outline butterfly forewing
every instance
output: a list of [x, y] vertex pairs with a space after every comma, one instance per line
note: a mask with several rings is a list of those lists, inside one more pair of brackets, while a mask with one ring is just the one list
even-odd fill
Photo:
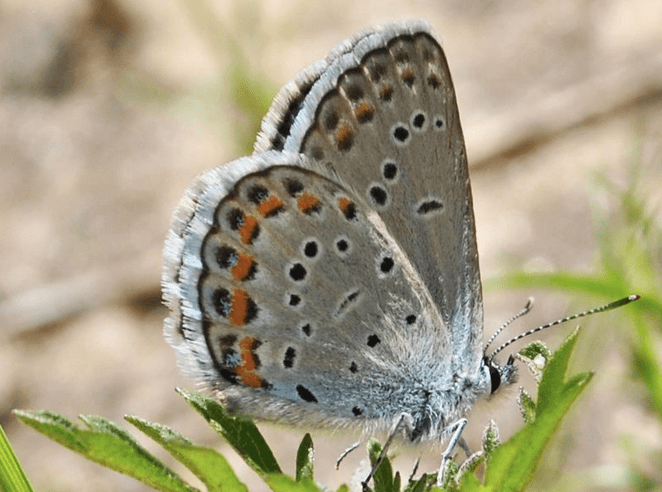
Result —
[[310, 79], [306, 94], [282, 93], [281, 97], [296, 100], [295, 111], [288, 111], [286, 103], [272, 109], [262, 126], [267, 128], [279, 126], [278, 121], [292, 121], [279, 136], [285, 149], [306, 154], [314, 167], [337, 179], [358, 196], [381, 217], [388, 231], [419, 273], [443, 320], [437, 331], [452, 331], [454, 362], [452, 371], [464, 373], [477, 371], [482, 353], [482, 299], [471, 194], [465, 148], [454, 89], [443, 51], [427, 24], [415, 23], [365, 33], [337, 49], [327, 58], [324, 72]]

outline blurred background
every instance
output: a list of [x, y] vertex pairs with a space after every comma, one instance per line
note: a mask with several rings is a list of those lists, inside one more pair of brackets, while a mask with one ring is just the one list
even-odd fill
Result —
[[[374, 23], [423, 16], [442, 38], [456, 87], [470, 163], [482, 274], [485, 285], [485, 326], [488, 334], [522, 307], [530, 295], [536, 298], [534, 310], [511, 329], [514, 333], [636, 291], [645, 298], [617, 312], [585, 319], [571, 372], [594, 370], [596, 376], [566, 419], [542, 463], [533, 487], [542, 490], [658, 490], [662, 489], [662, 385], [661, 381], [662, 269], [662, 3], [657, 0], [454, 0], [309, 2], [302, 0], [1, 0], [0, 13], [0, 419], [36, 490], [148, 490], [145, 486], [86, 460], [19, 423], [11, 413], [14, 408], [54, 410], [75, 421], [77, 414], [98, 414], [119, 423], [126, 412], [171, 426], [197, 442], [225, 450], [225, 445], [173, 390], [175, 386], [196, 387], [176, 370], [174, 354], [161, 335], [165, 309], [160, 304], [161, 249], [171, 214], [188, 184], [203, 170], [250, 153], [261, 120], [278, 88], [357, 30]], [[336, 473], [333, 462], [357, 435], [312, 430], [317, 452], [317, 480], [334, 488], [348, 479], [366, 453], [353, 452]], [[465, 434], [475, 449], [488, 419], [495, 418], [505, 439], [522, 425], [514, 391], [476, 409]], [[304, 432], [262, 423], [261, 427], [286, 472], [294, 472], [294, 454]], [[268, 490], [230, 449], [225, 454], [252, 491]], [[402, 449], [395, 465], [407, 478], [418, 451]], [[422, 472], [437, 469], [439, 447], [423, 448]], [[573, 325], [543, 335], [552, 349], [559, 345]], [[170, 464], [165, 452], [139, 435], [146, 447]], [[535, 394], [536, 385], [523, 367], [522, 384]]]

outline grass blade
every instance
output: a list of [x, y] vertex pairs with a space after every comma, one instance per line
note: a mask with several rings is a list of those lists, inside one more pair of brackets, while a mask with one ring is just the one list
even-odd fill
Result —
[[12, 448], [2, 426], [0, 426], [0, 491], [7, 492], [32, 492], [32, 488], [19, 461]]

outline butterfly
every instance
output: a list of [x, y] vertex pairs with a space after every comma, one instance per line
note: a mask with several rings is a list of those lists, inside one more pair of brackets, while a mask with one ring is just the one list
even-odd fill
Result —
[[175, 211], [164, 249], [163, 294], [170, 311], [164, 330], [183, 370], [215, 392], [228, 410], [253, 417], [296, 425], [362, 428], [367, 435], [381, 430], [412, 443], [449, 439], [439, 477], [466, 424], [466, 417], [476, 401], [517, 380], [513, 357], [501, 365], [483, 347], [483, 306], [472, 198], [465, 147], [455, 93], [444, 51], [428, 23], [414, 20], [369, 28], [337, 46], [326, 58], [307, 67], [280, 91], [263, 122], [253, 154], [205, 172], [193, 183]]

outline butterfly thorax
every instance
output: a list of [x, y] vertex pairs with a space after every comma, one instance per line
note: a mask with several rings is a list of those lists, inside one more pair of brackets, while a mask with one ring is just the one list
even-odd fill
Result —
[[[418, 409], [411, 409], [411, 427], [406, 434], [406, 439], [412, 442], [418, 442], [432, 440], [438, 440], [446, 436], [448, 427], [466, 416], [477, 400], [490, 394], [489, 373], [482, 372], [478, 378], [474, 375], [453, 375], [450, 380], [446, 381], [442, 384], [434, 385], [426, 393], [425, 403]], [[405, 414], [408, 410], [403, 410]]]

